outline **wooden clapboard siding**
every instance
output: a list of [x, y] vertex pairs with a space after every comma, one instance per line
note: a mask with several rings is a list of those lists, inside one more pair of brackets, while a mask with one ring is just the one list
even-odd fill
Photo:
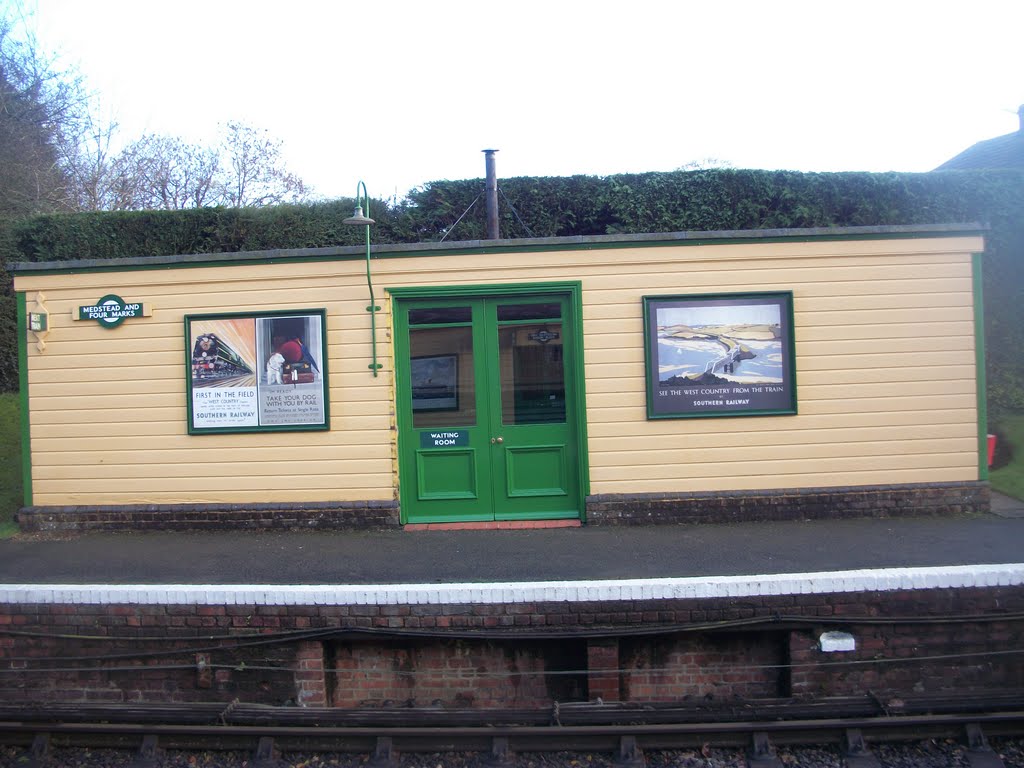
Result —
[[[888, 425], [856, 427], [819, 427], [811, 437], [806, 431], [795, 429], [760, 429], [747, 431], [743, 433], [717, 433], [715, 443], [718, 448], [776, 447], [782, 449], [792, 446], [812, 446], [835, 445], [837, 437], [842, 437], [844, 445], [850, 443], [878, 443], [896, 440], [906, 441], [923, 440], [929, 441], [967, 438], [976, 439], [976, 430], [973, 423], [966, 422], [959, 424], [947, 425]], [[661, 449], [652, 448], [649, 438], [642, 436], [611, 436], [604, 438], [609, 450], [642, 454], [649, 460], [651, 453]]]
[[977, 480], [977, 470], [944, 467], [934, 468], [886, 468], [880, 481], [880, 470], [860, 471], [847, 471], [832, 467], [826, 478], [816, 471], [807, 471], [807, 462], [800, 462], [788, 472], [753, 466], [741, 474], [720, 474], [705, 472], [693, 477], [659, 478], [638, 478], [629, 480], [630, 494], [653, 494], [677, 492], [730, 491], [759, 491], [770, 489], [870, 486], [881, 482], [888, 485], [930, 483], [967, 482]]
[[[584, 278], [590, 464], [592, 493], [678, 492], [921, 482], [977, 479], [976, 391], [971, 250], [933, 254], [896, 248], [894, 252], [801, 259], [735, 259], [679, 265], [653, 263], [622, 277]], [[720, 293], [724, 285], [731, 291], [791, 290], [794, 296], [799, 416], [659, 420], [647, 422], [643, 354], [642, 295]]]
[[[744, 429], [733, 432], [724, 432], [718, 419], [693, 419], [685, 422], [687, 436], [721, 435], [734, 434], [741, 437], [754, 436], [762, 432], [770, 433], [794, 431], [809, 440], [812, 433], [816, 439], [834, 439], [841, 431], [847, 433], [858, 428], [874, 429], [887, 427], [907, 428], [919, 425], [934, 425], [945, 433], [948, 425], [966, 425], [976, 429], [973, 408], [951, 408], [932, 411], [933, 420], [923, 420], [919, 411], [878, 411], [865, 413], [851, 412], [836, 414], [801, 414], [800, 419], [790, 418], [781, 426], [777, 417], [752, 417], [745, 419]], [[589, 429], [591, 438], [621, 438], [623, 430], [614, 423], [590, 422]], [[651, 433], [660, 439], [666, 435], [677, 434], [680, 422], [667, 420], [651, 423]], [[838, 431], [829, 438], [821, 435], [832, 430]], [[648, 439], [648, 435], [639, 435], [640, 440]]]
[[963, 452], [972, 454], [976, 448], [976, 438], [951, 440], [947, 450], [935, 450], [935, 441], [907, 441], [903, 448], [910, 452], [893, 455], [883, 454], [892, 446], [869, 443], [859, 443], [851, 447], [838, 445], [772, 447], [768, 453], [762, 448], [714, 448], [700, 447], [672, 450], [674, 462], [668, 464], [658, 460], [659, 451], [634, 453], [604, 470], [610, 478], [631, 479], [641, 466], [649, 468], [644, 474], [651, 478], [674, 479], [679, 477], [728, 476], [735, 473], [738, 466], [747, 466], [756, 469], [743, 474], [782, 474], [806, 470], [806, 461], [820, 458], [829, 462], [833, 471], [946, 466], [955, 466]]
[[[175, 409], [168, 409], [168, 420], [162, 421], [151, 418], [145, 421], [123, 422], [119, 424], [118, 435], [122, 437], [136, 436], [140, 437], [153, 436], [163, 441], [170, 438], [185, 440], [190, 447], [195, 447], [194, 438], [183, 433], [180, 428], [180, 413]], [[47, 423], [33, 424], [32, 433], [34, 447], [36, 440], [60, 440], [64, 437], [92, 439], [95, 445], [97, 430], [94, 424], [86, 422], [71, 423], [58, 418]], [[332, 412], [332, 430], [344, 426], [348, 432], [352, 432], [353, 440], [366, 440], [370, 435], [355, 434], [362, 432], [373, 432], [379, 421], [379, 416], [337, 415]], [[250, 439], [245, 441], [243, 445], [252, 445], [254, 438], [250, 434]], [[211, 441], [216, 437], [211, 435]]]
[[[29, 345], [29, 379], [34, 503], [40, 504], [79, 504], [390, 500], [395, 496], [393, 471], [391, 381], [387, 375], [374, 378], [367, 367], [371, 352], [364, 266], [350, 262], [273, 264], [159, 270], [47, 275], [42, 287], [53, 328], [42, 355]], [[331, 431], [187, 435], [187, 374], [183, 319], [186, 314], [311, 309], [326, 308]], [[113, 330], [86, 321], [72, 322], [72, 312], [107, 293], [116, 293], [151, 308], [151, 317], [130, 320]], [[383, 332], [377, 355], [386, 357], [389, 351]]]
[[[159, 463], [187, 463], [194, 460], [191, 445], [184, 438], [169, 436], [161, 440], [159, 448], [154, 449], [151, 444], [147, 444], [144, 436], [126, 436], [119, 439], [98, 444], [95, 438], [82, 437], [48, 438], [41, 439], [41, 446], [47, 447], [54, 455], [52, 463], [58, 465], [70, 465], [76, 462], [76, 454], [83, 450], [92, 451], [97, 464], [113, 465], [117, 464], [136, 465]], [[279, 459], [279, 446], [271, 444], [263, 445], [247, 445], [231, 448], [231, 461], [260, 462], [273, 462]], [[388, 446], [340, 446], [333, 451], [332, 458], [355, 462], [390, 457]], [[305, 464], [304, 469], [311, 469], [313, 464], [320, 459], [321, 446], [309, 445], [290, 449], [294, 460]], [[347, 463], [343, 470], [350, 472], [353, 468], [352, 463]]]
[[[51, 315], [45, 353], [27, 345], [34, 502], [40, 505], [146, 503], [389, 500], [397, 496], [389, 288], [581, 280], [583, 287], [584, 349], [591, 493], [650, 493], [977, 480], [977, 418], [971, 253], [982, 249], [977, 236], [947, 236], [898, 239], [737, 242], [491, 253], [472, 251], [425, 255], [386, 253], [372, 262], [377, 303], [377, 359], [384, 367], [375, 379], [368, 368], [372, 353], [365, 264], [361, 259], [279, 260], [254, 256], [254, 263], [69, 274], [60, 272], [17, 275], [16, 286], [32, 304], [41, 290]], [[781, 290], [794, 292], [798, 416], [646, 420], [642, 296]], [[331, 427], [330, 431], [187, 435], [184, 315], [325, 308]], [[72, 317], [73, 312], [109, 292], [152, 308], [152, 316], [129, 320], [113, 331]]]

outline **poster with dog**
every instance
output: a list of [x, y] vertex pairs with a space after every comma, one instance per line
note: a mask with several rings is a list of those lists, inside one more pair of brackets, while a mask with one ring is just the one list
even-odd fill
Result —
[[253, 313], [242, 315], [186, 316], [186, 342], [191, 352], [189, 383], [189, 433], [245, 431], [265, 429], [327, 429], [329, 425], [326, 392], [326, 373], [325, 314], [323, 310]]

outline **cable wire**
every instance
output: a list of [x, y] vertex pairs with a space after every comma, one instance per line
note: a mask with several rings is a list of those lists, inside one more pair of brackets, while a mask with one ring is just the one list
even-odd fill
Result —
[[[731, 672], [742, 670], [794, 669], [828, 667], [845, 667], [884, 664], [915, 663], [959, 659], [999, 657], [1024, 654], [1024, 648], [995, 651], [983, 651], [908, 657], [881, 657], [832, 661], [814, 661], [771, 664], [697, 665], [702, 672], [714, 671]], [[113, 667], [91, 666], [0, 669], [0, 674], [41, 674], [87, 672], [133, 672], [157, 670], [174, 670], [221, 669], [239, 672], [272, 671], [292, 674], [311, 671], [297, 667], [252, 664], [241, 662], [236, 664], [217, 664], [137, 665]], [[673, 674], [680, 671], [680, 667], [644, 667], [640, 668], [505, 671], [493, 672], [466, 670], [459, 674], [441, 676], [443, 680], [467, 681], [475, 679], [482, 679], [535, 676], [550, 677], [603, 675], [642, 675]], [[437, 677], [437, 670], [394, 672], [395, 677], [406, 680], [422, 676]], [[352, 673], [347, 669], [323, 669], [325, 675], [343, 676]], [[377, 670], [371, 670], [375, 674], [384, 674]]]
[[448, 236], [458, 225], [461, 221], [475, 205], [479, 200], [483, 193], [482, 190], [470, 205], [456, 221], [456, 222], [450, 226], [439, 242], [443, 242]]
[[514, 206], [505, 194], [502, 188], [498, 185], [497, 189], [502, 198], [511, 210], [515, 218], [525, 230], [529, 237], [533, 237], [535, 236], [531, 230], [522, 219]]
[[256, 639], [279, 638], [283, 640], [325, 636], [364, 635], [401, 638], [512, 640], [579, 639], [671, 635], [763, 626], [798, 625], [825, 626], [866, 626], [919, 625], [1012, 622], [1024, 620], [1024, 612], [1007, 613], [943, 615], [922, 617], [912, 616], [876, 617], [846, 616], [808, 616], [784, 614], [696, 623], [651, 625], [624, 627], [596, 627], [575, 629], [525, 628], [519, 627], [431, 629], [427, 628], [339, 626], [284, 630], [268, 633], [249, 633], [237, 635], [158, 636], [116, 635], [85, 635], [69, 633], [51, 633], [0, 627], [0, 636], [6, 636], [103, 642], [132, 642], [235, 641], [239, 639]]
[[[214, 654], [264, 646], [288, 644], [295, 641], [324, 639], [339, 641], [360, 636], [426, 639], [492, 640], [535, 640], [582, 639], [608, 637], [644, 637], [699, 633], [764, 626], [795, 625], [832, 626], [882, 626], [898, 624], [949, 624], [1003, 622], [1024, 620], [1024, 613], [927, 617], [854, 617], [850, 618], [790, 616], [782, 615], [682, 625], [624, 628], [561, 632], [523, 632], [515, 629], [505, 632], [490, 630], [431, 630], [400, 628], [358, 627], [329, 627], [232, 636], [204, 636], [192, 638], [166, 636], [156, 637], [95, 636], [49, 633], [15, 630], [0, 630], [0, 634], [50, 640], [125, 642], [181, 642], [185, 640], [208, 640], [211, 644], [156, 650], [125, 651], [108, 654], [44, 656], [6, 656], [4, 662], [19, 663], [60, 661], [67, 662], [94, 662], [155, 659], [203, 653]], [[730, 665], [729, 669], [752, 668], [747, 666]], [[835, 664], [839, 662], [817, 662], [818, 666]]]

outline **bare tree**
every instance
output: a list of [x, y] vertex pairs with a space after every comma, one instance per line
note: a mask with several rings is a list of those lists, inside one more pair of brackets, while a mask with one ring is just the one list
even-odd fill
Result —
[[137, 189], [136, 199], [132, 207], [168, 210], [201, 207], [216, 204], [213, 190], [220, 163], [216, 153], [212, 150], [189, 144], [178, 138], [149, 135], [129, 145], [118, 158], [117, 164], [125, 177], [134, 179]]
[[301, 201], [307, 198], [307, 190], [301, 179], [286, 170], [281, 155], [281, 142], [271, 138], [267, 132], [239, 123], [229, 123], [216, 150], [186, 142], [179, 138], [148, 134], [128, 145], [116, 156], [107, 152], [111, 137], [100, 130], [81, 136], [77, 154], [69, 164], [70, 175], [75, 182], [76, 200], [79, 210], [133, 210], [152, 209], [171, 210], [209, 206], [254, 207]]
[[87, 116], [88, 96], [78, 75], [71, 71], [58, 69], [53, 58], [42, 55], [34, 37], [26, 28], [15, 34], [15, 24], [9, 15], [0, 18], [0, 215], [16, 216], [74, 207], [69, 191], [64, 165], [64, 150], [69, 140], [78, 135]]
[[85, 90], [82, 78], [75, 71], [58, 69], [55, 58], [42, 55], [17, 0], [0, 17], [0, 216], [14, 217], [59, 210], [106, 210], [177, 209], [210, 206], [243, 207], [265, 206], [308, 199], [309, 193], [302, 180], [286, 169], [282, 154], [282, 142], [265, 131], [240, 122], [228, 122], [215, 149], [191, 144], [178, 138], [148, 134], [116, 150], [118, 125], [98, 118], [95, 98]]
[[123, 162], [124, 153], [115, 153], [113, 149], [118, 127], [116, 123], [97, 120], [91, 117], [81, 125], [81, 129], [75, 136], [66, 136], [60, 147], [61, 163], [68, 187], [69, 206], [79, 211], [122, 210], [140, 207], [140, 184], [132, 169]]
[[216, 187], [217, 199], [220, 204], [230, 207], [255, 207], [302, 201], [308, 198], [308, 191], [302, 180], [285, 169], [281, 150], [282, 142], [271, 137], [267, 131], [237, 122], [229, 122], [221, 141], [220, 154], [222, 158], [222, 165]]
[[123, 196], [109, 196], [107, 209], [158, 209], [169, 210], [209, 206], [240, 207], [257, 207], [304, 200], [308, 191], [300, 179], [285, 169], [279, 140], [271, 138], [267, 132], [244, 124], [232, 122], [227, 125], [216, 149], [190, 144], [179, 138], [154, 135], [147, 135], [127, 146], [108, 166], [107, 174], [111, 183], [118, 183]]

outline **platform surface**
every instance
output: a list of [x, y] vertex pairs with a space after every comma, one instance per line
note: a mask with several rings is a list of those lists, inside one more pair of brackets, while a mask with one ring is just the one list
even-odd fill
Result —
[[881, 569], [932, 568], [1024, 563], [1024, 503], [997, 496], [991, 514], [943, 517], [879, 518], [756, 523], [665, 525], [640, 527], [587, 527], [526, 530], [414, 531], [403, 530], [339, 532], [97, 533], [56, 537], [20, 536], [0, 542], [0, 585], [386, 585], [476, 584], [596, 581], [792, 574]]

